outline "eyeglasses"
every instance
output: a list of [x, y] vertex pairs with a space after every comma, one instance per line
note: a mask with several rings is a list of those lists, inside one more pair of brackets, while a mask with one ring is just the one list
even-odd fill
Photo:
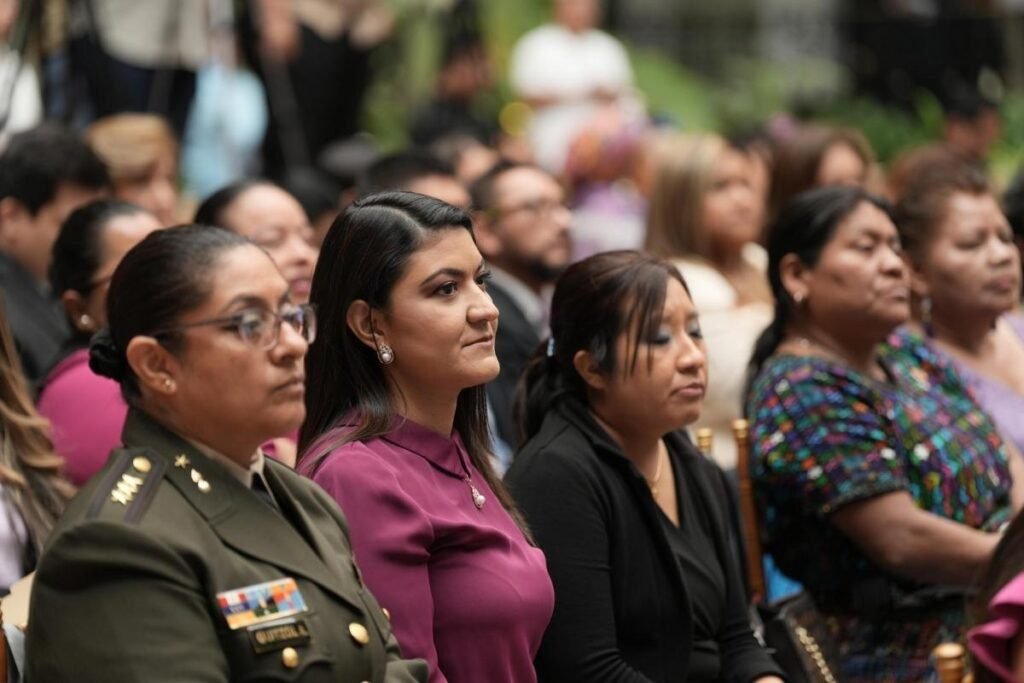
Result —
[[314, 307], [308, 303], [299, 305], [286, 305], [277, 313], [264, 309], [252, 309], [239, 312], [235, 315], [199, 321], [166, 328], [150, 335], [156, 337], [170, 335], [186, 329], [205, 326], [216, 326], [226, 330], [234, 330], [246, 345], [259, 350], [269, 350], [275, 347], [279, 340], [282, 322], [301, 335], [306, 342], [311, 344], [316, 339], [316, 316]]
[[495, 208], [492, 214], [496, 217], [501, 217], [516, 213], [525, 212], [530, 214], [537, 219], [541, 219], [549, 217], [558, 211], [563, 210], [569, 211], [569, 207], [562, 200], [544, 199], [537, 199], [520, 203], [520, 204], [505, 208]]

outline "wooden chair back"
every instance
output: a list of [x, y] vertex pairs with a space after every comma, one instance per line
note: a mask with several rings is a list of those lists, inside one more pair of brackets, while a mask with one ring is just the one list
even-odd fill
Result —
[[748, 583], [755, 603], [760, 602], [766, 598], [766, 584], [763, 563], [763, 554], [759, 532], [758, 516], [750, 473], [750, 460], [749, 423], [743, 419], [733, 420], [732, 428], [736, 446], [739, 499], [742, 521]]
[[967, 672], [967, 657], [966, 648], [959, 643], [947, 642], [939, 645], [933, 650], [932, 654], [939, 683], [973, 683], [973, 675]]
[[711, 458], [713, 449], [713, 429], [705, 427], [697, 430], [696, 435], [697, 446], [699, 451], [706, 457]]

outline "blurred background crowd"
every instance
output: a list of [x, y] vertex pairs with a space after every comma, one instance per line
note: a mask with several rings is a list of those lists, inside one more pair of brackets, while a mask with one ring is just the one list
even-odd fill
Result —
[[[12, 338], [5, 346], [19, 453], [0, 459], [0, 482], [25, 494], [6, 503], [16, 522], [0, 536], [0, 585], [9, 586], [31, 568], [67, 497], [103, 467], [129, 412], [117, 384], [90, 371], [88, 343], [107, 323], [106, 295], [116, 266], [135, 245], [159, 229], [190, 223], [226, 228], [264, 247], [284, 277], [296, 305], [308, 303], [321, 249], [335, 219], [358, 199], [388, 189], [430, 196], [472, 216], [475, 245], [492, 271], [487, 289], [502, 323], [494, 343], [501, 372], [485, 388], [497, 492], [509, 466], [512, 488], [552, 565], [561, 526], [545, 527], [543, 489], [514, 453], [532, 452], [515, 404], [532, 358], [556, 367], [573, 330], [605, 319], [593, 291], [599, 277], [558, 280], [571, 267], [599, 269], [604, 251], [641, 250], [652, 255], [620, 267], [657, 276], [697, 313], [708, 377], [702, 411], [684, 426], [708, 430], [703, 450], [735, 481], [739, 452], [749, 437], [756, 489], [770, 576], [758, 599], [807, 591], [827, 616], [850, 680], [917, 680], [937, 640], [963, 638], [964, 606], [929, 592], [923, 612], [897, 612], [922, 589], [971, 583], [1024, 500], [1023, 470], [1024, 326], [1019, 313], [1024, 215], [1024, 6], [1019, 0], [720, 0], [714, 3], [615, 0], [0, 0], [0, 283]], [[559, 581], [575, 582], [554, 572], [556, 605], [547, 648], [572, 647], [580, 613], [560, 614]], [[294, 431], [264, 444], [264, 452], [291, 466], [301, 456]], [[890, 631], [873, 630], [875, 600], [898, 615]], [[641, 458], [636, 462], [656, 499], [661, 467]], [[616, 306], [628, 301], [630, 282], [604, 292]], [[733, 421], [745, 414], [752, 430], [737, 442]], [[556, 281], [573, 304], [551, 307]], [[625, 400], [617, 413], [644, 421]], [[765, 681], [776, 674], [755, 656]]]

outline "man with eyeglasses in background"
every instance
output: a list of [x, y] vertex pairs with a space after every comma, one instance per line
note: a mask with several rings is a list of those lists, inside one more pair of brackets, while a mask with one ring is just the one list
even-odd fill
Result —
[[471, 189], [475, 212], [474, 221], [477, 244], [493, 274], [487, 288], [500, 314], [495, 350], [501, 366], [499, 377], [487, 386], [487, 395], [495, 416], [498, 435], [509, 444], [518, 445], [519, 435], [514, 423], [512, 406], [515, 387], [530, 357], [548, 334], [547, 323], [550, 287], [570, 262], [572, 253], [570, 234], [571, 213], [567, 206], [564, 189], [552, 175], [535, 166], [502, 161], [478, 179]]

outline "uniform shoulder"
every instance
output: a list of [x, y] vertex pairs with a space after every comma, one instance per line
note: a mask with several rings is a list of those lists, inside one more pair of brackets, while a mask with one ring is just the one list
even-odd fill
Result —
[[152, 504], [167, 467], [166, 459], [155, 456], [147, 447], [119, 449], [113, 452], [107, 464], [86, 487], [75, 502], [75, 517], [79, 519], [99, 519], [136, 524], [143, 518]]

